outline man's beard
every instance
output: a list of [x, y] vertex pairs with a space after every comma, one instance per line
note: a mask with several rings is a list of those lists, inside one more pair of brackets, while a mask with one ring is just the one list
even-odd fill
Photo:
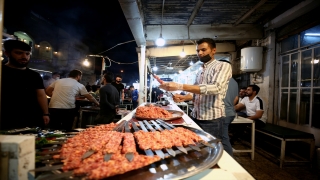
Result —
[[16, 67], [21, 68], [27, 67], [27, 66], [29, 63], [29, 61], [28, 61], [25, 63], [24, 64], [20, 63], [19, 64], [19, 60], [18, 62], [14, 57], [10, 56], [9, 55], [9, 60], [10, 64], [11, 64]]

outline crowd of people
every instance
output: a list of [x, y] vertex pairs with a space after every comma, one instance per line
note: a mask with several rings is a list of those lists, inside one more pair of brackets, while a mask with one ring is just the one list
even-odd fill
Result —
[[[23, 128], [29, 126], [48, 127], [54, 129], [58, 129], [71, 130], [75, 119], [76, 111], [76, 107], [75, 102], [78, 95], [84, 96], [89, 101], [100, 107], [99, 113], [96, 119], [97, 124], [113, 123], [119, 106], [125, 99], [125, 87], [122, 83], [122, 77], [119, 75], [114, 76], [111, 72], [104, 73], [100, 86], [81, 85], [82, 71], [75, 69], [70, 72], [68, 78], [64, 78], [60, 79], [59, 73], [53, 73], [51, 78], [44, 82], [39, 74], [27, 67], [30, 59], [31, 51], [31, 47], [27, 44], [21, 41], [15, 40], [8, 40], [4, 42], [5, 55], [9, 61], [3, 62], [2, 81], [1, 120], [1, 129]], [[236, 113], [249, 119], [255, 121], [257, 128], [265, 126], [266, 121], [263, 117], [264, 110], [262, 100], [257, 95], [261, 89], [256, 85], [250, 85], [245, 88], [241, 88], [238, 94], [238, 84], [232, 77], [232, 71], [231, 64], [227, 61], [219, 61], [214, 58], [216, 50], [216, 45], [213, 39], [209, 38], [204, 38], [197, 41], [196, 50], [198, 57], [203, 64], [196, 77], [196, 81], [194, 85], [175, 83], [177, 82], [164, 82], [158, 87], [152, 90], [152, 94], [154, 93], [153, 101], [159, 98], [161, 92], [160, 88], [167, 91], [174, 91], [179, 90], [185, 93], [173, 95], [174, 102], [182, 102], [192, 100], [195, 104], [191, 115], [194, 121], [205, 131], [222, 140], [225, 150], [232, 156], [232, 149], [228, 134], [228, 127], [235, 117]], [[139, 96], [138, 90], [131, 86], [127, 92], [130, 92], [129, 98], [133, 105], [133, 108], [137, 108]], [[49, 104], [47, 96], [51, 97]]]
[[[52, 73], [52, 77], [44, 79], [36, 72], [27, 67], [31, 56], [31, 47], [27, 44], [18, 40], [8, 40], [3, 43], [4, 49], [4, 54], [8, 60], [2, 62], [1, 121], [0, 130], [8, 130], [29, 127], [36, 127], [64, 130], [69, 131], [73, 129], [74, 123], [77, 119], [78, 110], [76, 107], [76, 100], [79, 96], [85, 98], [96, 106], [100, 107], [99, 115], [97, 117], [95, 123], [109, 123], [114, 122], [114, 117], [120, 103], [124, 98], [124, 86], [121, 82], [123, 77], [117, 75], [115, 79], [111, 72], [107, 72], [103, 76], [101, 85], [84, 85], [80, 83], [82, 76], [82, 71], [75, 69], [70, 71], [67, 78], [60, 79], [60, 74], [57, 72]], [[136, 107], [138, 103], [138, 91], [132, 86], [130, 88], [132, 95], [133, 106]]]

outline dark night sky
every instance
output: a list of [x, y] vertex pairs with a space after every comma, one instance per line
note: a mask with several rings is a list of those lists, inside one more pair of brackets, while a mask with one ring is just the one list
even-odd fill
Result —
[[[23, 16], [31, 10], [73, 35], [85, 44], [89, 46], [90, 50], [93, 54], [97, 54], [106, 50], [120, 43], [133, 40], [134, 39], [123, 13], [118, 0], [94, 1], [96, 0], [65, 0], [61, 1], [57, 0], [32, 0], [30, 1], [20, 0], [5, 1], [4, 12], [4, 26], [14, 15], [16, 20], [18, 16]], [[124, 45], [118, 46], [102, 54], [117, 62], [128, 63], [138, 61], [135, 42], [131, 42]], [[131, 83], [138, 79], [138, 63], [131, 65], [113, 63], [107, 70], [117, 74], [123, 69], [123, 82], [132, 84]]]

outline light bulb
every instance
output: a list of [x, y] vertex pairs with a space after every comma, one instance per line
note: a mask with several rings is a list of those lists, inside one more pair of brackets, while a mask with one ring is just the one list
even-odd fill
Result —
[[89, 63], [87, 59], [85, 59], [85, 61], [83, 63], [84, 66], [89, 66], [90, 63]]
[[192, 60], [189, 64], [192, 66], [193, 64]]
[[157, 71], [158, 69], [155, 65], [153, 68], [154, 71]]
[[163, 39], [161, 34], [160, 36], [156, 41], [156, 45], [159, 46], [164, 46], [165, 42], [164, 37]]
[[182, 57], [182, 58], [186, 56], [186, 54], [183, 49], [180, 53], [180, 57]]

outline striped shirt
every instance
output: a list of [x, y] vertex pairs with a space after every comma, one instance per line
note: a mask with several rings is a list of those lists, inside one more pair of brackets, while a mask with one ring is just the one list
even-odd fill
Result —
[[230, 64], [223, 62], [215, 60], [211, 60], [203, 65], [202, 69], [197, 73], [195, 85], [200, 85], [200, 94], [194, 94], [194, 109], [191, 115], [198, 120], [211, 120], [216, 119], [221, 117], [225, 117], [225, 106], [223, 101], [225, 97], [228, 86], [229, 81], [232, 76], [232, 69]]

